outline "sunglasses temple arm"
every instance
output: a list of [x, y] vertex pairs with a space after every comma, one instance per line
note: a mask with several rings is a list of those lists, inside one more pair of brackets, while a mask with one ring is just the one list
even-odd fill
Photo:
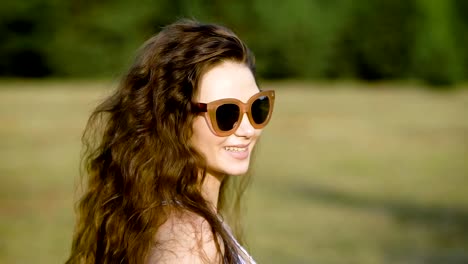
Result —
[[195, 112], [207, 112], [207, 104], [203, 103], [192, 103], [192, 107], [193, 107]]

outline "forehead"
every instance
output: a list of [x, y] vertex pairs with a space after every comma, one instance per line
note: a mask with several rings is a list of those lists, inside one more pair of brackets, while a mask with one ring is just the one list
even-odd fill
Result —
[[226, 98], [235, 98], [246, 103], [251, 96], [259, 92], [255, 79], [250, 69], [244, 64], [231, 61], [225, 61], [208, 70], [201, 78], [199, 85], [199, 90], [195, 99], [199, 102], [207, 103], [213, 101]]

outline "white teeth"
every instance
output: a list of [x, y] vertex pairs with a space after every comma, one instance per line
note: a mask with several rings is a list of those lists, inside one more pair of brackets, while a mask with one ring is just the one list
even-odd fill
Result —
[[228, 151], [237, 152], [242, 152], [247, 150], [247, 148], [231, 147], [226, 147], [224, 148]]

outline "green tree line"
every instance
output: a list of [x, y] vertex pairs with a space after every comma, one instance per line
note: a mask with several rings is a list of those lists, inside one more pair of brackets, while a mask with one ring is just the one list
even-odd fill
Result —
[[39, 77], [55, 76], [64, 77], [94, 77], [120, 74], [131, 62], [136, 49], [150, 36], [158, 32], [161, 27], [180, 18], [194, 18], [201, 21], [218, 23], [230, 27], [246, 42], [256, 55], [259, 75], [264, 78], [326, 79], [351, 78], [370, 80], [403, 79], [421, 79], [433, 84], [451, 84], [468, 79], [468, 1], [464, 0], [281, 0], [145, 0], [136, 1], [120, 0], [67, 0], [22, 0], [18, 1], [4, 1], [0, 7], [0, 76]]

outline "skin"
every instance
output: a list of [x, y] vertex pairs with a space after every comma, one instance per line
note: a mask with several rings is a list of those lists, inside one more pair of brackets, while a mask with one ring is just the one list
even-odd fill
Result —
[[[244, 114], [240, 125], [236, 131], [231, 135], [226, 137], [222, 137], [215, 135], [208, 125], [208, 120], [202, 115], [195, 118], [193, 125], [193, 135], [191, 144], [206, 157], [208, 168], [206, 177], [201, 191], [206, 198], [216, 209], [220, 185], [225, 175], [240, 175], [245, 174], [248, 170], [250, 161], [251, 153], [263, 129], [256, 129], [251, 125], [246, 113]], [[206, 72], [202, 77], [199, 84], [199, 93], [195, 96], [194, 100], [198, 102], [207, 103], [217, 100], [227, 98], [235, 98], [246, 103], [250, 97], [259, 92], [254, 76], [248, 67], [244, 64], [231, 61], [225, 61]], [[245, 147], [244, 151], [248, 153], [248, 157], [239, 159], [233, 152], [225, 148], [231, 146], [240, 146]]]
[[[206, 157], [208, 168], [206, 176], [202, 186], [202, 193], [205, 199], [212, 204], [214, 210], [216, 211], [220, 185], [226, 175], [238, 175], [245, 174], [249, 167], [251, 153], [262, 130], [253, 128], [246, 114], [244, 114], [241, 124], [232, 136], [220, 137], [213, 133], [203, 115], [196, 117], [193, 124], [193, 136], [190, 143]], [[160, 227], [155, 237], [160, 243], [161, 247], [156, 247], [150, 254], [148, 263], [221, 263], [222, 257], [217, 251], [210, 225], [200, 216], [187, 211], [181, 212], [172, 212], [165, 223]], [[226, 61], [212, 68], [203, 75], [199, 84], [199, 93], [194, 99], [195, 101], [205, 103], [224, 98], [236, 98], [245, 103], [253, 95], [259, 92], [254, 78], [249, 68], [245, 65], [230, 61]], [[228, 146], [246, 146], [247, 157], [240, 159], [224, 148]]]

